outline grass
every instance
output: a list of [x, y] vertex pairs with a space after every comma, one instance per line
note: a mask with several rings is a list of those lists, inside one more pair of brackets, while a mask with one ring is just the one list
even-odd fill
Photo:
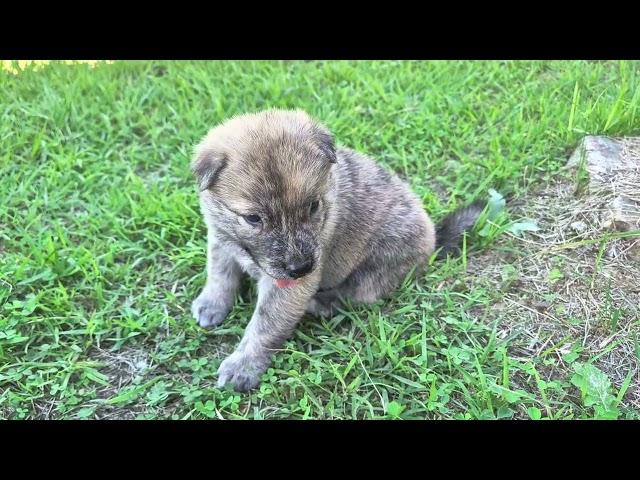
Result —
[[[571, 349], [568, 376], [541, 377], [550, 352], [524, 358], [513, 351], [513, 337], [498, 335], [503, 320], [491, 307], [501, 300], [503, 292], [476, 286], [465, 272], [478, 250], [488, 251], [502, 238], [502, 249], [518, 249], [517, 240], [495, 233], [471, 238], [464, 258], [434, 263], [421, 280], [405, 282], [392, 299], [369, 307], [351, 306], [329, 320], [304, 319], [294, 338], [277, 354], [259, 390], [247, 396], [215, 388], [216, 370], [224, 355], [235, 347], [252, 312], [256, 289], [248, 283], [227, 321], [215, 331], [201, 330], [190, 317], [189, 307], [204, 282], [206, 236], [188, 166], [192, 146], [211, 126], [233, 114], [271, 107], [303, 108], [331, 127], [339, 142], [367, 153], [408, 179], [436, 221], [459, 204], [495, 190], [510, 198], [522, 197], [553, 180], [583, 134], [631, 135], [640, 133], [640, 63], [636, 62], [119, 62], [99, 66], [52, 64], [36, 69], [27, 65], [19, 74], [0, 71], [0, 393], [0, 418], [405, 418], [594, 418], [600, 412], [610, 416], [631, 384], [632, 372], [619, 390], [602, 379], [576, 345]], [[620, 417], [638, 418], [637, 412], [620, 410]]]

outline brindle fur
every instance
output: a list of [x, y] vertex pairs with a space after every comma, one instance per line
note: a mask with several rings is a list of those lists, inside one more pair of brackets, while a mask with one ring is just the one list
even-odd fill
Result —
[[[436, 248], [435, 228], [419, 201], [405, 183], [364, 155], [345, 148], [336, 148], [330, 131], [301, 111], [270, 110], [235, 117], [212, 129], [196, 148], [193, 170], [199, 181], [201, 209], [208, 229], [207, 283], [191, 307], [193, 315], [202, 327], [215, 327], [224, 320], [232, 306], [242, 273], [246, 272], [258, 282], [258, 304], [238, 348], [220, 365], [218, 386], [229, 384], [243, 392], [256, 387], [269, 364], [271, 356], [292, 333], [305, 311], [314, 315], [330, 315], [342, 298], [369, 304], [391, 293], [414, 267], [421, 268]], [[304, 260], [313, 262], [313, 269], [290, 288], [277, 288], [274, 278], [287, 278], [287, 265]], [[252, 226], [243, 218], [247, 215], [259, 215], [263, 226]], [[311, 215], [309, 205], [315, 199], [321, 200], [317, 211]]]

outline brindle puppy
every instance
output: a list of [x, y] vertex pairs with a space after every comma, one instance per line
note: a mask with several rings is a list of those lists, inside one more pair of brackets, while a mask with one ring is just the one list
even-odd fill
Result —
[[301, 111], [272, 110], [233, 118], [211, 130], [196, 148], [193, 170], [199, 181], [201, 211], [208, 228], [207, 283], [191, 308], [194, 316], [202, 327], [215, 327], [223, 321], [232, 307], [242, 273], [246, 272], [258, 282], [257, 307], [236, 351], [223, 361], [219, 369], [219, 387], [229, 383], [242, 392], [256, 387], [269, 364], [271, 355], [292, 333], [305, 311], [315, 315], [329, 315], [341, 299], [370, 303], [393, 292], [413, 267], [421, 268], [438, 246], [444, 252], [455, 251], [462, 233], [473, 225], [484, 205], [476, 204], [451, 214], [436, 230], [419, 201], [404, 182], [363, 155], [345, 148], [336, 149], [331, 132]]

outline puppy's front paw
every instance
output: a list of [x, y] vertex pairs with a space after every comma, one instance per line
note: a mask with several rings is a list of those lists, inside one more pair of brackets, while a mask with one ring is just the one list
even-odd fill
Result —
[[228, 314], [228, 309], [221, 308], [212, 296], [203, 292], [192, 304], [192, 312], [193, 316], [201, 327], [208, 328], [212, 328], [221, 324]]
[[219, 379], [217, 383], [218, 387], [222, 387], [230, 383], [236, 391], [246, 392], [258, 386], [262, 375], [267, 369], [268, 362], [264, 359], [250, 356], [240, 352], [234, 352], [222, 362], [218, 370]]

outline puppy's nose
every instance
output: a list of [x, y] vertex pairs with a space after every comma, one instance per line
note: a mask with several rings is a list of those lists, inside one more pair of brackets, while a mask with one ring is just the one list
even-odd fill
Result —
[[309, 273], [313, 268], [313, 260], [304, 260], [297, 262], [292, 262], [287, 264], [285, 269], [287, 274], [293, 278], [299, 278]]

